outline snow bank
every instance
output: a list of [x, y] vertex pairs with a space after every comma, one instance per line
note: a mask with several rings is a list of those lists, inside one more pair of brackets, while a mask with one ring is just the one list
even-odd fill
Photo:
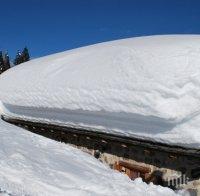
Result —
[[26, 195], [34, 196], [39, 195], [53, 196], [66, 195], [71, 196], [78, 195], [82, 196], [119, 195], [119, 196], [123, 195], [146, 196], [147, 194], [153, 196], [159, 195], [168, 196], [174, 196], [175, 194], [172, 190], [160, 186], [156, 186], [152, 184], [148, 185], [143, 182], [139, 179], [132, 181], [126, 176], [109, 168], [91, 156], [65, 144], [59, 143], [49, 139], [34, 134], [14, 126], [8, 124], [0, 120], [0, 195], [13, 195], [17, 196]]
[[[126, 39], [103, 43], [64, 52], [37, 59], [31, 61], [15, 67], [6, 72], [0, 76], [0, 98], [17, 116], [17, 111], [21, 116], [24, 113], [30, 117], [45, 119], [61, 123], [63, 122], [69, 125], [96, 128], [100, 130], [137, 137], [154, 140], [166, 143], [175, 144], [191, 147], [200, 148], [200, 142], [200, 35], [171, 35], [169, 36], [152, 36]], [[40, 107], [42, 114], [35, 109], [37, 113], [27, 112], [29, 110]], [[23, 106], [17, 110], [12, 109], [12, 105]], [[52, 113], [56, 110], [56, 114]]]

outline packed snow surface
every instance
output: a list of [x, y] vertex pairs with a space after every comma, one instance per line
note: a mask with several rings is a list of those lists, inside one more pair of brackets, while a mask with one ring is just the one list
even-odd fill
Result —
[[0, 99], [3, 103], [4, 113], [8, 112], [13, 115], [20, 117], [38, 120], [45, 120], [50, 122], [63, 123], [67, 125], [96, 129], [103, 131], [162, 142], [166, 143], [198, 148], [200, 147], [200, 52], [200, 35], [167, 35], [165, 36], [152, 36], [133, 38], [107, 42], [80, 48], [32, 60], [11, 69], [0, 76]]
[[[22, 129], [6, 123], [0, 120], [0, 195], [20, 196], [25, 195], [34, 196], [38, 195], [45, 196], [57, 196], [61, 195], [74, 196], [106, 196], [110, 195], [127, 196], [131, 195], [138, 196], [155, 196], [159, 195], [166, 196], [175, 196], [176, 194], [170, 189], [150, 184], [148, 185], [140, 179], [132, 181], [126, 176], [116, 171], [112, 170], [91, 156], [72, 147], [34, 134]], [[184, 194], [188, 194], [180, 191], [177, 195]]]

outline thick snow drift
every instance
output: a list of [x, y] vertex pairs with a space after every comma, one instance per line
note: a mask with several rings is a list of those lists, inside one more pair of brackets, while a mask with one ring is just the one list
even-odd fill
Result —
[[[44, 119], [75, 126], [80, 126], [88, 128], [98, 128], [99, 130], [122, 134], [159, 141], [168, 143], [200, 148], [200, 36], [196, 35], [172, 35], [170, 36], [154, 36], [134, 38], [121, 40], [98, 44], [36, 59], [11, 69], [0, 76], [0, 99], [11, 113], [32, 118]], [[34, 109], [34, 107], [40, 107], [40, 110]], [[13, 105], [22, 106], [13, 108]]]
[[[0, 195], [13, 195], [17, 196], [26, 195], [34, 196], [38, 195], [47, 196], [57, 196], [61, 195], [76, 196], [94, 196], [123, 195], [146, 196], [147, 194], [153, 196], [161, 195], [166, 196], [173, 196], [177, 195], [171, 190], [160, 186], [156, 186], [152, 184], [148, 185], [139, 179], [132, 181], [126, 176], [109, 168], [91, 156], [67, 145], [39, 136], [24, 130], [8, 124], [0, 120]], [[188, 194], [183, 192], [182, 192], [182, 194]]]

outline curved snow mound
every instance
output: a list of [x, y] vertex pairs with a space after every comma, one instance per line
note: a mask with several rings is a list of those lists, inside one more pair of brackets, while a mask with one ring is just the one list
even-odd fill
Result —
[[[13, 103], [24, 104], [29, 105], [29, 103], [44, 106], [75, 109], [94, 110], [119, 111], [144, 114], [145, 115], [156, 115], [168, 118], [182, 118], [199, 110], [200, 102], [200, 36], [182, 35], [175, 36], [152, 36], [127, 39], [98, 44], [69, 51], [37, 59], [16, 67], [1, 76], [0, 85], [1, 99], [8, 100]], [[12, 98], [6, 91], [12, 92]], [[22, 97], [19, 92], [24, 93]]]
[[194, 139], [196, 143], [197, 135], [200, 139], [200, 132], [197, 130], [200, 123], [199, 119], [200, 109], [200, 35], [167, 35], [165, 36], [152, 36], [133, 38], [107, 42], [80, 48], [36, 59], [11, 69], [0, 76], [0, 100], [7, 103], [23, 106], [30, 106], [54, 108], [73, 110], [96, 111], [100, 112], [103, 111], [118, 113], [138, 114], [144, 117], [153, 116], [167, 120], [167, 122], [174, 123], [172, 127], [181, 134], [177, 130], [177, 126], [187, 131], [187, 136], [191, 130], [195, 130]]

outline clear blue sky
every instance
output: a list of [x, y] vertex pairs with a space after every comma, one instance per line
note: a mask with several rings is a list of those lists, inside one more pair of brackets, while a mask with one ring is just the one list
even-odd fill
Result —
[[200, 0], [0, 0], [0, 15], [1, 19], [0, 28], [0, 49], [7, 49], [11, 56], [14, 57], [17, 50], [22, 48], [26, 45], [29, 49], [32, 57], [37, 57], [53, 53], [94, 43], [117, 39], [137, 36], [157, 34], [200, 34]]

